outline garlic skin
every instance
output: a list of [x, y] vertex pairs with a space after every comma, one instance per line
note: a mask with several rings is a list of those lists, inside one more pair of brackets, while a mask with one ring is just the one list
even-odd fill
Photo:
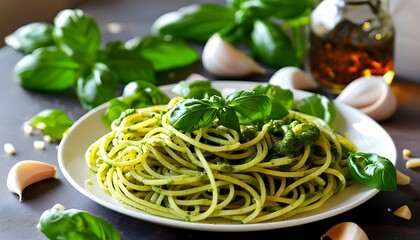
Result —
[[66, 209], [62, 204], [58, 203], [56, 203], [53, 207], [54, 209], [61, 210], [65, 210]]
[[22, 202], [22, 193], [25, 188], [30, 185], [37, 182], [50, 178], [58, 178], [56, 167], [52, 165], [40, 161], [32, 160], [22, 160], [24, 161], [17, 162], [10, 170], [8, 174], [7, 181], [7, 186], [10, 191], [17, 194], [19, 197], [19, 202]]
[[333, 227], [328, 230], [325, 234], [321, 236], [321, 240], [327, 239], [336, 240], [346, 240], [350, 239], [355, 240], [367, 240], [369, 239], [363, 229], [359, 227], [356, 223], [352, 222], [343, 222], [333, 226]]
[[395, 113], [397, 106], [397, 99], [394, 93], [390, 87], [381, 76], [370, 76], [368, 77], [362, 77], [357, 79], [352, 82], [337, 96], [335, 100], [349, 105], [358, 109], [378, 121], [386, 119], [393, 115]]
[[204, 47], [202, 54], [202, 61], [204, 69], [209, 72], [215, 75], [223, 77], [232, 77], [237, 78], [246, 76], [252, 74], [262, 74], [266, 73], [266, 70], [258, 65], [254, 60], [243, 52], [236, 48], [228, 42], [224, 41], [220, 35], [216, 33], [208, 40]]
[[189, 80], [193, 81], [198, 80], [207, 80], [207, 78], [202, 75], [198, 73], [192, 73], [184, 80]]
[[307, 90], [316, 89], [318, 86], [317, 82], [310, 76], [304, 72], [304, 71], [297, 67], [291, 66], [287, 66], [289, 67], [284, 67], [276, 71], [269, 80], [270, 84], [279, 86], [284, 89], [290, 89]]

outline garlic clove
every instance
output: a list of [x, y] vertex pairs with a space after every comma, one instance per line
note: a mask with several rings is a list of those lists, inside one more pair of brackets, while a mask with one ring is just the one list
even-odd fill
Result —
[[252, 74], [262, 74], [266, 73], [266, 70], [258, 65], [254, 60], [243, 52], [236, 48], [228, 42], [224, 41], [220, 35], [216, 33], [208, 40], [204, 47], [202, 54], [202, 61], [204, 69], [213, 74], [218, 76], [227, 77], [241, 77]]
[[318, 85], [316, 81], [302, 70], [300, 68], [292, 66], [287, 66], [289, 67], [284, 67], [276, 71], [269, 80], [269, 83], [273, 85], [277, 85], [285, 89], [297, 89], [304, 90], [315, 89]]
[[55, 166], [40, 161], [30, 160], [22, 160], [24, 161], [17, 162], [10, 170], [8, 174], [7, 181], [7, 186], [10, 191], [17, 194], [21, 203], [22, 200], [22, 193], [25, 188], [30, 185], [45, 179], [52, 178], [58, 178]]
[[325, 239], [338, 240], [345, 240], [349, 239], [358, 240], [368, 240], [368, 238], [366, 234], [363, 229], [359, 227], [356, 223], [352, 222], [343, 222], [335, 225], [331, 228], [322, 236], [321, 235], [321, 240]]
[[348, 85], [337, 97], [336, 100], [343, 102], [356, 108], [363, 108], [375, 103], [376, 100], [380, 97], [381, 93], [380, 89], [378, 89], [378, 84], [376, 81], [376, 79], [363, 77], [355, 80]]
[[383, 120], [390, 117], [395, 113], [397, 106], [397, 100], [395, 95], [390, 87], [381, 76], [370, 76], [368, 77], [362, 77], [357, 79], [352, 82], [337, 96], [335, 100], [349, 105], [358, 109], [376, 120]]

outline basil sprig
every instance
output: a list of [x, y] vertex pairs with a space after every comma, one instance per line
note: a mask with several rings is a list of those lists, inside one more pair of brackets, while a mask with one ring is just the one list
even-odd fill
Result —
[[[140, 79], [154, 83], [154, 72], [152, 64], [147, 60], [137, 54], [131, 53], [115, 45], [108, 46], [104, 49], [100, 49], [101, 35], [97, 22], [79, 9], [65, 9], [58, 13], [54, 20], [54, 24], [52, 28], [52, 38], [54, 42], [54, 46], [46, 48], [42, 47], [35, 50], [30, 54], [24, 56], [15, 66], [14, 71], [16, 80], [24, 87], [32, 90], [43, 91], [60, 91], [74, 87], [79, 101], [84, 108], [89, 110], [117, 96], [119, 92], [119, 82], [123, 83]], [[144, 74], [144, 72], [152, 72], [152, 74]]]
[[23, 26], [5, 38], [8, 45], [26, 54], [15, 66], [14, 71], [15, 78], [22, 87], [32, 90], [41, 91], [60, 91], [69, 89], [73, 87], [80, 103], [85, 109], [89, 110], [118, 96], [119, 92], [119, 86], [134, 81], [146, 81], [155, 84], [156, 72], [162, 71], [191, 64], [198, 60], [199, 56], [193, 48], [180, 39], [152, 35], [141, 38], [135, 38], [125, 43], [117, 40], [106, 43], [104, 48], [101, 48], [101, 33], [97, 22], [79, 9], [65, 9], [58, 13], [54, 20], [54, 24], [34, 23]]
[[310, 22], [310, 15], [311, 9], [315, 4], [316, 0], [226, 0], [225, 5], [208, 3], [198, 4], [191, 4], [177, 10], [166, 13], [156, 19], [152, 26], [151, 31], [163, 35], [169, 35], [192, 41], [204, 42], [210, 38], [213, 34], [218, 33], [226, 40], [235, 45], [248, 48], [250, 55], [263, 62], [269, 66], [275, 68], [279, 68], [292, 65], [298, 66], [302, 65], [306, 46], [305, 33], [304, 29]]
[[170, 114], [169, 119], [170, 124], [176, 128], [185, 132], [189, 132], [209, 126], [217, 117], [221, 125], [235, 130], [239, 132], [240, 130], [240, 124], [250, 124], [257, 121], [261, 121], [268, 117], [271, 111], [271, 102], [269, 97], [262, 93], [257, 91], [238, 91], [229, 95], [225, 98], [215, 95], [207, 99], [187, 99], [177, 104]]

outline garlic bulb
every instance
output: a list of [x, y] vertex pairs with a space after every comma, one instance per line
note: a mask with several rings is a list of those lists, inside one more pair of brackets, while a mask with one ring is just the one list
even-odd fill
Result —
[[204, 69], [213, 74], [218, 76], [227, 77], [242, 77], [248, 75], [258, 73], [263, 74], [267, 71], [258, 65], [254, 60], [243, 52], [236, 48], [231, 44], [223, 40], [220, 34], [214, 34], [207, 42], [203, 49], [202, 56], [202, 61]]
[[368, 238], [366, 234], [363, 229], [360, 228], [356, 223], [350, 222], [343, 222], [335, 225], [331, 228], [322, 236], [321, 235], [321, 240], [325, 239], [338, 240], [346, 240], [350, 239], [355, 240], [368, 240]]
[[370, 76], [368, 77], [362, 77], [357, 79], [352, 82], [339, 94], [335, 100], [347, 104], [360, 110], [370, 116], [376, 120], [383, 120], [390, 117], [395, 113], [397, 106], [397, 100], [395, 95], [390, 87], [384, 80], [381, 76]]
[[28, 186], [32, 184], [48, 178], [58, 178], [56, 171], [56, 167], [47, 163], [42, 162], [33, 160], [22, 160], [24, 161], [17, 162], [10, 170], [8, 174], [7, 181], [7, 186], [10, 191], [17, 194], [21, 203], [22, 199], [22, 193], [24, 189]]
[[313, 89], [317, 88], [318, 85], [315, 80], [298, 67], [288, 66], [289, 67], [284, 67], [275, 72], [271, 78], [269, 79], [269, 83], [273, 85], [277, 85], [285, 89], [301, 89], [299, 90]]

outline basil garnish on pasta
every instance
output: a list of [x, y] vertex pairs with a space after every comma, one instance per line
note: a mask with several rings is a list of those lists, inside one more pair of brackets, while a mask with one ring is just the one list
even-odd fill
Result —
[[169, 117], [169, 123], [178, 129], [186, 132], [190, 132], [202, 128], [206, 127], [213, 122], [216, 117], [222, 125], [240, 132], [240, 124], [250, 124], [254, 122], [263, 120], [271, 113], [271, 100], [264, 94], [257, 91], [238, 91], [229, 95], [225, 98], [215, 95], [207, 99], [186, 99], [174, 107]]

